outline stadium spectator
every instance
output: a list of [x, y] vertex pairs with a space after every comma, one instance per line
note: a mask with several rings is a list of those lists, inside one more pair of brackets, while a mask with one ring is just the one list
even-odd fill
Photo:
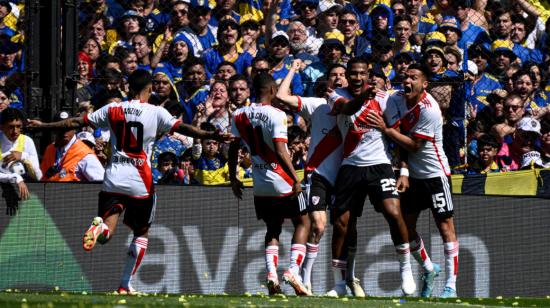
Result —
[[202, 5], [192, 3], [189, 13], [190, 20], [189, 27], [185, 29], [185, 32], [190, 33], [194, 37], [198, 39], [200, 45], [197, 46], [197, 52], [201, 52], [210, 48], [217, 44], [216, 34], [217, 28], [210, 25], [209, 22], [211, 18], [211, 8], [207, 1]]
[[536, 141], [540, 138], [541, 134], [540, 130], [541, 126], [539, 121], [533, 118], [526, 117], [517, 122], [515, 131], [511, 136], [510, 140], [504, 140], [498, 153], [499, 162], [506, 171], [513, 171], [523, 169], [530, 169], [534, 167], [542, 168], [543, 166], [540, 153], [535, 150]]
[[132, 38], [131, 43], [135, 51], [137, 59], [137, 65], [138, 69], [143, 69], [151, 71], [152, 67], [151, 66], [151, 59], [150, 55], [152, 50], [152, 46], [147, 36], [143, 34], [137, 34]]
[[79, 75], [77, 82], [77, 90], [89, 84], [92, 78], [93, 74], [93, 62], [87, 54], [83, 52], [79, 52], [78, 57], [77, 70]]
[[[218, 141], [206, 138], [201, 140], [193, 146], [193, 183], [203, 185], [219, 185], [229, 181], [229, 175], [227, 163], [227, 157], [220, 153], [220, 145]], [[216, 130], [215, 126], [209, 123], [203, 123], [199, 126], [204, 130], [209, 131], [214, 131]]]
[[405, 79], [408, 66], [415, 62], [412, 52], [403, 52], [395, 55], [393, 59], [393, 65], [395, 73], [394, 77], [392, 81], [392, 87], [396, 90], [402, 90], [402, 81]]
[[204, 61], [199, 58], [190, 58], [185, 67], [183, 73], [183, 80], [179, 82], [176, 86], [179, 96], [183, 101], [184, 111], [182, 121], [189, 124], [193, 121], [197, 112], [197, 106], [206, 100], [208, 96], [209, 88], [207, 84], [207, 76]]
[[477, 157], [473, 163], [465, 166], [458, 168], [460, 173], [473, 174], [479, 174], [496, 173], [501, 172], [501, 167], [498, 162], [497, 155], [500, 148], [500, 144], [497, 141], [492, 135], [488, 134], [482, 134], [477, 140]]
[[289, 153], [293, 166], [295, 170], [302, 170], [305, 168], [305, 164], [307, 157], [307, 148], [305, 144], [306, 134], [299, 126], [295, 125], [288, 127], [288, 143]]
[[250, 90], [247, 78], [243, 75], [234, 75], [229, 80], [228, 92], [229, 90], [229, 112], [232, 113], [237, 109], [246, 106], [250, 105]]
[[319, 6], [319, 23], [317, 27], [317, 37], [324, 37], [327, 32], [332, 32], [338, 29], [338, 21], [340, 12], [343, 7], [339, 4], [334, 2], [326, 1]]
[[372, 63], [372, 67], [384, 73], [385, 77], [389, 79], [393, 79], [395, 75], [391, 62], [393, 58], [393, 44], [387, 37], [382, 37], [377, 40], [377, 44], [373, 45], [371, 59]]
[[[445, 58], [447, 63], [447, 69], [452, 71], [457, 72], [461, 71], [462, 69], [463, 68], [459, 67], [462, 62], [462, 53], [457, 48], [449, 46], [444, 47]], [[478, 73], [477, 65], [475, 69], [476, 74], [474, 74], [474, 77], [477, 77], [477, 71]], [[475, 65], [475, 63], [470, 61], [471, 63]]]
[[395, 42], [393, 45], [393, 53], [396, 55], [400, 53], [418, 51], [418, 46], [413, 46], [410, 39], [412, 35], [412, 19], [407, 15], [403, 15], [395, 18], [395, 23], [393, 28], [395, 40]]
[[306, 65], [317, 61], [319, 59], [315, 56], [319, 53], [319, 47], [323, 44], [323, 40], [315, 37], [314, 34], [311, 34], [303, 23], [299, 21], [292, 21], [289, 25], [286, 31], [288, 36], [291, 49], [291, 53], [294, 57], [303, 61]]
[[5, 86], [0, 86], [0, 113], [10, 106], [10, 99], [11, 93], [8, 88], [4, 87]]
[[467, 0], [465, 1], [453, 1], [453, 5], [456, 11], [456, 16], [458, 19], [462, 36], [459, 41], [458, 45], [466, 50], [474, 44], [488, 44], [491, 40], [488, 33], [487, 20], [478, 17], [482, 16], [475, 9], [471, 8], [474, 1]]
[[[278, 84], [280, 84], [283, 79], [288, 73], [288, 68], [290, 64], [290, 45], [288, 35], [283, 31], [275, 31], [273, 34], [269, 42], [268, 51], [268, 58], [272, 74]], [[304, 93], [304, 85], [302, 82], [300, 75], [295, 75], [293, 80], [291, 89], [293, 94], [300, 95]]]
[[[46, 148], [40, 167], [43, 174], [41, 181], [60, 182], [82, 181], [87, 182], [102, 181], [105, 171], [101, 163], [95, 154], [94, 150], [91, 149], [80, 140], [76, 139], [76, 129], [72, 128], [66, 128], [64, 129], [58, 129], [55, 134], [55, 141]], [[56, 116], [56, 120], [65, 120], [69, 118], [68, 112], [61, 112]]]
[[157, 167], [153, 169], [153, 180], [154, 184], [181, 185], [184, 183], [184, 171], [178, 168], [178, 161], [177, 157], [174, 153], [170, 152], [162, 152], [158, 157], [158, 163]]
[[315, 37], [317, 35], [316, 30], [317, 24], [318, 26], [317, 19], [317, 15], [319, 4], [319, 0], [303, 0], [298, 2], [294, 6], [294, 11], [298, 14], [297, 19], [301, 24], [305, 26], [305, 30], [307, 31], [307, 36]]
[[237, 2], [236, 0], [216, 0], [216, 5], [212, 11], [212, 15], [209, 24], [217, 28], [221, 22], [225, 20], [233, 20], [234, 22], [239, 23], [241, 18], [239, 14], [235, 11]]
[[525, 107], [526, 111], [529, 113], [536, 113], [538, 117], [542, 117], [546, 112], [546, 108], [547, 104], [546, 98], [541, 96], [541, 91], [537, 91], [535, 87], [536, 79], [535, 75], [526, 69], [521, 69], [515, 73], [512, 77], [513, 85], [513, 93], [518, 94], [521, 98]]
[[241, 48], [246, 51], [254, 57], [256, 57], [261, 48], [260, 49], [259, 39], [261, 35], [261, 26], [258, 20], [252, 14], [248, 14], [241, 17], [240, 24], [240, 33], [242, 40]]
[[98, 14], [93, 14], [95, 15], [90, 15], [89, 20], [81, 24], [82, 29], [80, 30], [81, 37], [90, 37], [94, 39], [101, 44], [101, 50], [105, 51], [107, 47], [106, 44], [107, 44], [106, 40], [107, 30], [109, 26], [109, 22], [106, 16]]
[[343, 9], [340, 13], [338, 21], [339, 24], [338, 29], [344, 36], [344, 45], [346, 48], [346, 52], [342, 60], [345, 63], [350, 59], [354, 57], [360, 57], [371, 53], [371, 43], [363, 36], [358, 34], [358, 30], [360, 29], [360, 23], [356, 14], [354, 11]]
[[200, 126], [203, 123], [209, 123], [213, 125], [215, 129], [219, 130], [222, 132], [228, 132], [230, 128], [229, 96], [226, 82], [220, 81], [216, 81], [211, 87], [208, 98], [198, 106], [200, 112], [196, 114], [195, 120], [196, 126]]
[[497, 140], [501, 141], [507, 136], [511, 135], [515, 132], [517, 123], [524, 117], [525, 111], [523, 101], [520, 96], [516, 94], [512, 94], [507, 96], [504, 102], [504, 123], [496, 124], [492, 127], [492, 133], [498, 137]]
[[375, 46], [377, 40], [383, 38], [388, 38], [388, 39], [393, 37], [393, 32], [394, 20], [393, 13], [390, 7], [384, 4], [378, 4], [369, 12], [369, 21], [366, 29], [362, 29], [367, 32], [365, 32], [368, 39], [375, 42]]
[[158, 67], [153, 73], [153, 93], [151, 96], [150, 103], [155, 105], [164, 106], [171, 100], [179, 102], [179, 98], [178, 93], [175, 87], [173, 77], [168, 69], [164, 67]]
[[10, 99], [10, 106], [16, 108], [23, 109], [23, 95], [20, 86], [23, 81], [18, 81], [21, 70], [21, 54], [20, 52], [22, 48], [21, 44], [12, 42], [11, 40], [1, 39], [0, 42], [0, 86], [6, 87], [11, 94], [9, 97]]
[[218, 66], [217, 70], [216, 70], [212, 80], [217, 81], [221, 81], [228, 82], [231, 77], [237, 74], [237, 72], [235, 66], [232, 62], [226, 61], [222, 61]]
[[180, 33], [175, 36], [171, 42], [167, 40], [162, 40], [156, 52], [151, 61], [151, 68], [166, 67], [171, 74], [176, 82], [182, 81], [183, 75], [183, 68], [186, 64], [186, 60], [194, 55], [193, 47], [185, 34]]

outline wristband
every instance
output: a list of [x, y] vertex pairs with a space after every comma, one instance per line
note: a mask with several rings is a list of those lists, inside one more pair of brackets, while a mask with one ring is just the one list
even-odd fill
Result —
[[409, 170], [406, 168], [401, 168], [400, 171], [400, 176], [404, 176], [409, 177]]

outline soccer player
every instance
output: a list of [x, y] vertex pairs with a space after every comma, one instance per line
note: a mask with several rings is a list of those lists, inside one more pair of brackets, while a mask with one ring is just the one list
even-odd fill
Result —
[[453, 221], [453, 206], [449, 182], [450, 170], [443, 148], [443, 140], [442, 130], [443, 120], [438, 102], [426, 91], [428, 84], [427, 68], [419, 64], [413, 64], [408, 68], [403, 84], [403, 91], [397, 92], [391, 96], [388, 102], [388, 127], [381, 116], [372, 112], [368, 114], [367, 119], [376, 127], [408, 152], [408, 163], [410, 167], [410, 187], [402, 196], [403, 211], [411, 240], [410, 245], [412, 254], [424, 269], [422, 297], [430, 297], [432, 293], [434, 280], [441, 270], [437, 264], [432, 263], [428, 255], [421, 237], [416, 233], [416, 224], [420, 212], [425, 209], [430, 208], [439, 231], [444, 243], [446, 282], [443, 292], [440, 297], [445, 298], [456, 297], [456, 279], [458, 271], [458, 244]]
[[[280, 86], [277, 95], [278, 100], [294, 111], [299, 113], [303, 118], [311, 122], [311, 137], [305, 171], [309, 191], [306, 195], [308, 199], [308, 210], [312, 226], [307, 246], [306, 258], [303, 265], [302, 272], [303, 283], [311, 291], [311, 274], [314, 262], [318, 254], [319, 243], [324, 232], [327, 220], [326, 209], [332, 198], [336, 176], [341, 165], [343, 149], [342, 136], [336, 124], [336, 116], [331, 113], [331, 107], [325, 98], [294, 96], [290, 94], [290, 87], [294, 74], [299, 71], [301, 60], [294, 60], [290, 69]], [[346, 70], [345, 66], [337, 64], [330, 67], [327, 72], [327, 86], [331, 88], [346, 88], [348, 84], [345, 74]], [[364, 297], [365, 295], [359, 283], [353, 283], [351, 279], [347, 279], [350, 288], [355, 296]]]
[[229, 156], [229, 166], [230, 176], [233, 192], [237, 198], [242, 199], [242, 184], [237, 178], [236, 174], [239, 140], [243, 141], [251, 153], [253, 164], [254, 192], [254, 201], [257, 218], [263, 220], [267, 229], [265, 237], [265, 256], [267, 275], [267, 284], [270, 295], [281, 293], [277, 272], [279, 238], [285, 218], [291, 218], [295, 228], [292, 240], [290, 262], [290, 267], [283, 275], [283, 279], [294, 288], [297, 295], [312, 295], [302, 282], [300, 275], [301, 266], [306, 254], [306, 244], [310, 226], [306, 205], [306, 201], [302, 193], [301, 184], [292, 165], [287, 148], [287, 131], [286, 114], [282, 111], [271, 106], [271, 102], [277, 93], [277, 87], [274, 79], [269, 73], [260, 73], [253, 79], [253, 86], [259, 103], [237, 109], [233, 114], [232, 133], [236, 138], [230, 145]]
[[80, 118], [72, 118], [47, 124], [36, 120], [29, 120], [29, 126], [37, 128], [76, 128], [89, 125], [100, 128], [109, 128], [111, 136], [112, 156], [106, 170], [102, 189], [99, 195], [98, 217], [94, 218], [92, 223], [83, 238], [83, 249], [89, 252], [97, 242], [104, 244], [112, 237], [120, 215], [125, 211], [123, 222], [133, 230], [134, 236], [129, 248], [127, 261], [118, 290], [118, 294], [135, 294], [130, 281], [138, 269], [148, 245], [148, 231], [155, 215], [156, 201], [150, 163], [152, 145], [156, 136], [175, 131], [197, 138], [207, 138], [219, 140], [227, 137], [215, 132], [207, 132], [183, 123], [174, 117], [164, 108], [147, 103], [152, 93], [152, 79], [150, 73], [144, 70], [137, 70], [129, 76], [130, 101], [111, 103], [92, 113]]
[[[387, 100], [389, 96], [386, 92], [377, 90], [369, 84], [368, 62], [359, 58], [349, 60], [346, 74], [349, 82], [348, 92], [355, 98], [349, 100], [342, 96], [339, 89], [335, 91], [328, 89], [329, 102], [333, 107], [332, 112], [339, 115], [337, 121], [339, 129], [343, 136], [343, 158], [342, 165], [337, 175], [335, 187], [335, 199], [331, 207], [331, 220], [333, 224], [332, 253], [332, 264], [336, 285], [327, 295], [338, 296], [345, 294], [345, 277], [341, 277], [342, 270], [346, 268], [346, 259], [342, 258], [349, 225], [354, 223], [362, 214], [363, 207], [367, 194], [376, 211], [382, 213], [389, 226], [391, 235], [398, 257], [402, 282], [401, 289], [405, 295], [411, 295], [416, 291], [416, 287], [411, 268], [407, 228], [401, 212], [398, 190], [405, 186], [408, 181], [406, 172], [402, 172], [397, 183], [391, 163], [391, 157], [386, 140], [379, 129], [372, 127], [367, 115], [372, 112], [382, 116], [385, 112]], [[347, 275], [354, 277], [353, 271]]]

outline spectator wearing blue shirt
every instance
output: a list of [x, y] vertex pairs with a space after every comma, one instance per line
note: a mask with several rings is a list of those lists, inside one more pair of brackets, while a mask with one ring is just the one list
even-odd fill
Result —
[[184, 109], [182, 116], [182, 120], [184, 123], [191, 124], [197, 112], [197, 106], [206, 100], [209, 93], [209, 89], [206, 75], [206, 71], [204, 61], [199, 58], [189, 58], [183, 74], [183, 80], [176, 84], [176, 87]]
[[109, 22], [107, 26], [111, 27], [116, 26], [116, 24], [124, 13], [124, 8], [118, 1], [114, 0], [97, 0], [95, 1], [82, 1], [79, 10], [79, 19], [81, 23], [89, 19], [89, 15], [94, 15], [96, 14], [105, 16]]
[[306, 87], [306, 96], [313, 96], [315, 84], [318, 79], [324, 76], [331, 65], [340, 63], [342, 55], [345, 53], [345, 47], [343, 44], [343, 35], [338, 31], [326, 33], [324, 41], [320, 48], [319, 53], [320, 61], [313, 63], [305, 68], [301, 74], [302, 79]]
[[[169, 50], [167, 56], [163, 58], [167, 61], [164, 61], [158, 64], [158, 67], [165, 67], [169, 70], [172, 75], [174, 80], [176, 83], [182, 80], [183, 74], [183, 68], [188, 58], [193, 56], [194, 52], [193, 47], [188, 38], [184, 33], [180, 33], [175, 36], [170, 44]], [[152, 66], [163, 55], [158, 55], [163, 53], [163, 50], [168, 42], [163, 41], [159, 47], [159, 49], [152, 62]]]
[[319, 5], [319, 0], [300, 0], [302, 1], [297, 1], [294, 7], [294, 11], [298, 14], [297, 20], [301, 22], [304, 25], [308, 32], [308, 36], [317, 36], [316, 30], [317, 26], [317, 12]]
[[169, 70], [165, 67], [157, 67], [153, 72], [152, 77], [153, 75], [152, 86], [153, 92], [149, 102], [155, 105], [165, 106], [171, 99], [177, 102], [180, 101], [178, 93], [175, 86], [173, 77]]
[[20, 44], [12, 42], [6, 38], [0, 41], [0, 84], [5, 85], [11, 90], [10, 101], [10, 107], [21, 109], [23, 108], [23, 94], [17, 82], [11, 80], [20, 70], [17, 64], [17, 56], [22, 47]]
[[370, 13], [370, 19], [367, 26], [366, 32], [366, 36], [371, 42], [375, 41], [379, 37], [383, 37], [392, 38], [394, 33], [393, 32], [394, 19], [392, 9], [386, 5], [382, 4], [379, 4], [374, 7]]
[[532, 114], [536, 113], [540, 109], [546, 107], [548, 103], [540, 94], [541, 90], [534, 87], [536, 78], [528, 69], [521, 69], [515, 73], [512, 77], [513, 83], [513, 93], [518, 95], [522, 99], [525, 110]]
[[[268, 49], [268, 57], [271, 69], [271, 73], [277, 84], [280, 84], [284, 78], [288, 73], [291, 66], [290, 45], [288, 35], [283, 31], [276, 31], [272, 36], [269, 42]], [[300, 75], [296, 74], [293, 78], [291, 84], [291, 88], [293, 95], [303, 95], [304, 91], [304, 87]]]
[[491, 50], [493, 55], [493, 60], [491, 64], [491, 73], [501, 81], [504, 81], [506, 71], [511, 65], [518, 57], [513, 48], [514, 44], [509, 40], [502, 40], [498, 39], [493, 42], [491, 46]]
[[403, 90], [403, 84], [402, 84], [406, 77], [406, 72], [408, 68], [411, 64], [415, 63], [415, 58], [411, 52], [404, 52], [396, 54], [393, 58], [393, 65], [395, 73], [392, 81], [391, 79], [392, 85], [393, 90]]
[[217, 44], [216, 35], [217, 37], [217, 28], [210, 25], [209, 22], [211, 18], [211, 9], [208, 5], [206, 0], [206, 5], [192, 5], [189, 12], [190, 22], [188, 31], [197, 37], [203, 50], [209, 49], [210, 48]]
[[109, 51], [121, 45], [126, 47], [131, 44], [133, 37], [138, 34], [145, 31], [145, 21], [143, 17], [137, 12], [132, 10], [128, 10], [121, 16], [118, 22], [116, 30], [117, 36], [117, 41], [110, 46], [109, 47]]
[[410, 16], [406, 15], [400, 15], [395, 18], [395, 23], [393, 28], [395, 40], [393, 48], [394, 55], [401, 53], [416, 52], [419, 47], [411, 45], [412, 27], [412, 20]]
[[[529, 62], [534, 62], [539, 64], [543, 62], [543, 56], [541, 51], [533, 47], [534, 43], [530, 44], [529, 45], [528, 36], [534, 29], [534, 25], [526, 18], [520, 15], [513, 15], [512, 17], [513, 29], [511, 33], [511, 41], [515, 44], [516, 52], [518, 51], [521, 53], [528, 52], [527, 59], [522, 58], [522, 63]], [[526, 51], [519, 51], [520, 49]]]
[[464, 53], [463, 46], [459, 46], [459, 42], [462, 37], [462, 33], [459, 22], [455, 17], [451, 16], [445, 16], [442, 21], [438, 28], [438, 31], [444, 34], [446, 39], [446, 45], [459, 49], [462, 55]]
[[350, 59], [356, 57], [361, 57], [365, 56], [370, 55], [371, 51], [371, 45], [369, 41], [363, 36], [358, 34], [358, 30], [360, 29], [360, 26], [357, 15], [352, 11], [344, 9], [340, 13], [339, 20], [339, 24], [338, 28], [344, 36], [344, 44], [346, 48], [346, 52], [342, 59], [345, 64]]
[[462, 36], [458, 42], [459, 46], [465, 50], [469, 48], [472, 44], [477, 43], [483, 43], [490, 44], [491, 39], [487, 31], [481, 27], [469, 21], [468, 20], [472, 4], [472, 1], [457, 1], [453, 2], [460, 25]]
[[239, 25], [234, 21], [230, 19], [227, 19], [220, 22], [218, 30], [217, 37], [219, 44], [211, 49], [205, 51], [203, 55], [207, 72], [207, 76], [210, 77], [216, 72], [220, 63], [227, 61], [233, 63], [238, 74], [243, 74], [248, 73], [248, 69], [251, 65], [252, 57], [247, 51], [243, 51], [237, 44], [240, 35], [239, 32]]
[[375, 5], [375, 1], [354, 0], [344, 6], [344, 9], [353, 12], [354, 15], [357, 16], [359, 23], [359, 27], [364, 30], [368, 28], [370, 17], [370, 12]]
[[388, 80], [392, 80], [394, 78], [395, 74], [392, 63], [393, 55], [393, 43], [386, 37], [380, 37], [373, 46], [371, 59], [373, 68], [382, 72]]
[[231, 19], [237, 23], [240, 23], [241, 16], [235, 11], [236, 5], [236, 0], [216, 0], [216, 7], [212, 10], [212, 14], [209, 23], [211, 26], [218, 27], [220, 22], [226, 19]]
[[471, 95], [469, 100], [473, 107], [479, 112], [489, 105], [487, 98], [494, 90], [503, 88], [502, 87], [497, 78], [487, 72], [489, 65], [488, 65], [492, 60], [492, 53], [485, 44], [477, 43], [468, 48], [468, 56], [476, 65], [478, 69], [478, 73], [474, 80], [471, 90]]
[[8, 1], [2, 0], [4, 1], [0, 1], [0, 35], [6, 36], [10, 38], [17, 34], [16, 30], [9, 27], [5, 24], [4, 19], [5, 18], [11, 13], [12, 9], [12, 8], [9, 1]]
[[151, 72], [152, 69], [151, 64], [151, 59], [150, 55], [152, 50], [152, 45], [149, 39], [149, 37], [143, 34], [138, 34], [133, 37], [131, 42], [134, 49], [136, 53], [137, 59], [138, 69], [142, 69]]

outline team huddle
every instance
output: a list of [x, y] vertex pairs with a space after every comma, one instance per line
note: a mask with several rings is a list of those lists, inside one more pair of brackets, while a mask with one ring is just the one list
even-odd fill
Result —
[[[231, 140], [228, 163], [233, 192], [238, 198], [242, 197], [242, 185], [237, 176], [238, 151], [242, 143], [248, 148], [253, 162], [254, 202], [257, 217], [266, 224], [265, 259], [269, 295], [281, 293], [278, 272], [279, 238], [284, 220], [291, 219], [294, 227], [290, 256], [290, 265], [281, 278], [293, 287], [297, 295], [312, 295], [312, 269], [328, 219], [333, 226], [332, 247], [332, 264], [335, 285], [325, 295], [344, 296], [350, 290], [354, 296], [364, 297], [365, 293], [354, 273], [355, 257], [357, 249], [357, 218], [361, 216], [367, 195], [377, 212], [381, 212], [387, 221], [396, 251], [401, 277], [401, 288], [405, 296], [414, 295], [417, 289], [410, 263], [410, 255], [424, 268], [421, 296], [431, 298], [435, 279], [443, 269], [431, 261], [421, 237], [415, 230], [420, 211], [430, 208], [444, 243], [445, 267], [445, 286], [439, 297], [456, 297], [456, 279], [458, 271], [458, 243], [454, 228], [452, 203], [449, 180], [450, 171], [442, 145], [442, 129], [443, 121], [438, 103], [426, 90], [428, 84], [426, 68], [416, 63], [408, 68], [401, 92], [384, 92], [369, 77], [369, 63], [357, 57], [348, 62], [347, 67], [337, 64], [329, 68], [327, 85], [317, 97], [290, 96], [291, 81], [301, 65], [298, 60], [293, 63], [289, 73], [278, 87], [271, 74], [261, 73], [255, 76], [252, 86], [256, 97], [256, 104], [240, 108], [233, 113], [231, 135], [204, 131], [176, 120], [164, 108], [147, 104], [151, 93], [151, 76], [147, 71], [138, 70], [129, 76], [130, 100], [122, 103], [112, 103], [82, 118], [73, 118], [53, 123], [45, 123], [31, 120], [28, 126], [45, 128], [90, 126], [110, 129], [112, 138], [112, 155], [120, 157], [108, 165], [99, 198], [98, 215], [84, 235], [83, 248], [89, 252], [97, 242], [104, 244], [112, 237], [120, 215], [124, 212], [124, 222], [133, 230], [134, 234], [118, 292], [124, 294], [136, 293], [130, 284], [148, 247], [148, 232], [155, 215], [155, 197], [150, 164], [152, 144], [157, 136], [172, 131], [198, 138], [208, 138], [227, 142]], [[287, 149], [287, 117], [282, 108], [298, 113], [311, 124], [311, 137], [304, 179], [298, 179]]]

